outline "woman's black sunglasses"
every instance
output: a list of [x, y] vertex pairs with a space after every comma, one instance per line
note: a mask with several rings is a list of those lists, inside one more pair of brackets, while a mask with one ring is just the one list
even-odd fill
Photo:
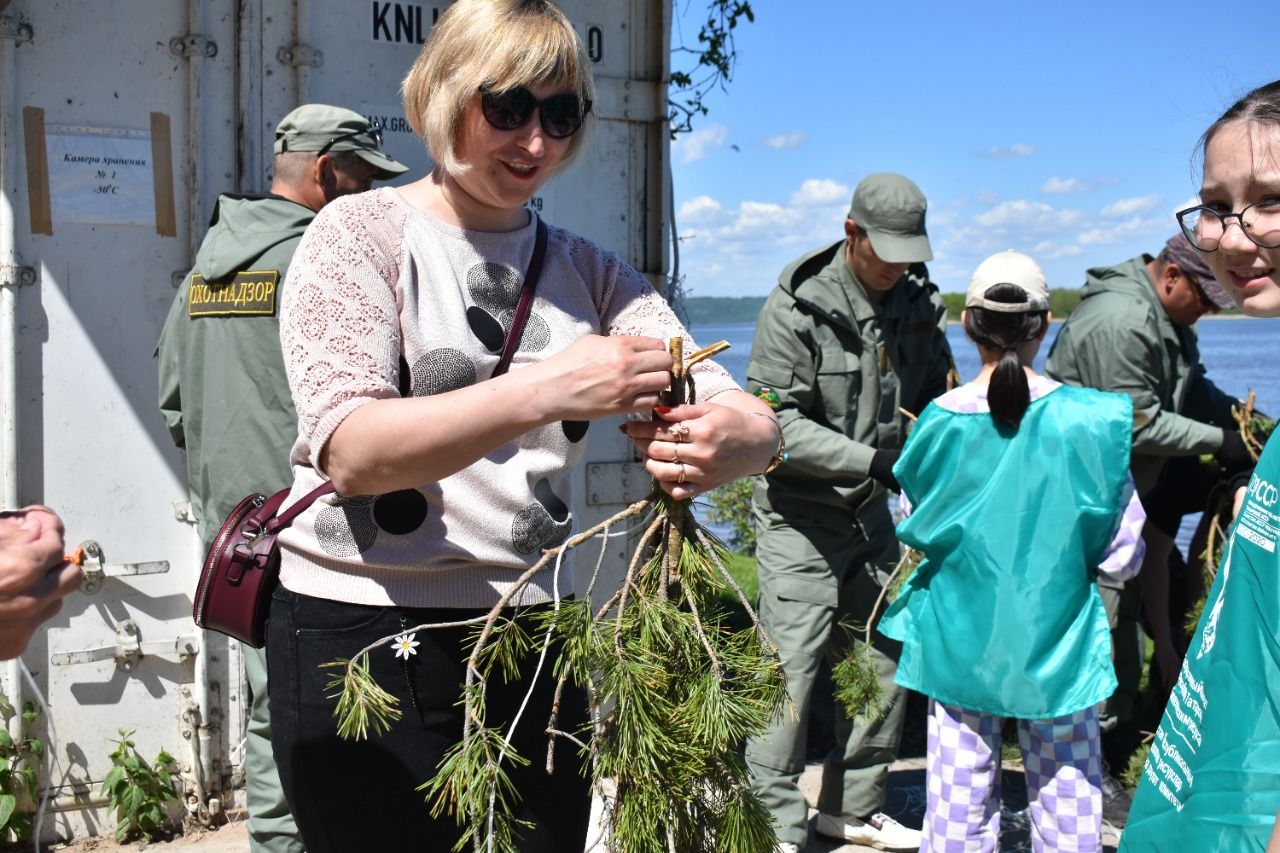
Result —
[[502, 92], [495, 92], [485, 88], [481, 88], [481, 103], [483, 116], [494, 127], [501, 130], [514, 130], [524, 125], [530, 118], [534, 110], [538, 110], [540, 125], [547, 136], [557, 139], [569, 138], [580, 128], [586, 115], [591, 112], [592, 102], [571, 93], [558, 93], [539, 101], [526, 87], [516, 87]]

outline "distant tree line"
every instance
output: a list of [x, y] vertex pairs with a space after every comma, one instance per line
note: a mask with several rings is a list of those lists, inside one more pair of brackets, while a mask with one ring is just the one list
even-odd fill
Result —
[[[1078, 306], [1081, 298], [1079, 289], [1050, 289], [1050, 312], [1054, 319], [1064, 319]], [[949, 320], [958, 322], [964, 305], [965, 293], [943, 293], [942, 297], [947, 308]]]
[[[702, 325], [729, 323], [755, 323], [766, 298], [761, 297], [686, 297], [683, 307], [691, 324]], [[1073, 289], [1052, 289], [1050, 310], [1054, 319], [1064, 319], [1080, 302], [1080, 291]], [[942, 297], [947, 307], [949, 320], [959, 322], [964, 300], [964, 293], [943, 293]]]

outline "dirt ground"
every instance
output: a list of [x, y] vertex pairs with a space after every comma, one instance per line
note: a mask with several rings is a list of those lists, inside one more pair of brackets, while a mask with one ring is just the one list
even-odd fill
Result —
[[[65, 853], [119, 853], [126, 851], [150, 850], [154, 853], [246, 853], [248, 846], [247, 828], [242, 811], [229, 814], [229, 822], [215, 830], [198, 830], [168, 842], [117, 844], [111, 836], [76, 840], [68, 845], [45, 846], [41, 850]], [[921, 757], [896, 761], [890, 774], [889, 788], [885, 811], [909, 826], [920, 826], [924, 808], [924, 761]], [[1002, 785], [1004, 801], [1000, 850], [1004, 853], [1021, 853], [1032, 850], [1025, 815], [1025, 795], [1020, 768], [1006, 768]], [[870, 848], [853, 845], [843, 845], [813, 836], [804, 853], [876, 853]], [[815, 800], [821, 777], [821, 765], [811, 763], [802, 778], [801, 787], [812, 804]], [[1104, 850], [1113, 853], [1118, 840], [1118, 833], [1104, 826]]]
[[198, 827], [170, 841], [150, 843], [134, 842], [127, 844], [118, 844], [110, 835], [75, 840], [68, 844], [43, 845], [40, 852], [75, 853], [115, 853], [125, 851], [151, 850], [155, 853], [234, 853], [245, 853], [249, 848], [245, 815], [241, 813], [230, 813], [228, 822], [214, 830], [208, 830]]

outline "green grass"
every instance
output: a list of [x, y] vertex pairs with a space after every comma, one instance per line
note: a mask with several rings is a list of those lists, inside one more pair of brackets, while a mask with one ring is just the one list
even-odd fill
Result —
[[[731, 553], [725, 567], [741, 588], [744, 594], [754, 607], [758, 596], [758, 579], [756, 569], [756, 560], [752, 557]], [[720, 592], [720, 602], [728, 614], [728, 623], [736, 629], [743, 629], [750, 625], [749, 617], [738, 598], [737, 593], [726, 585]]]

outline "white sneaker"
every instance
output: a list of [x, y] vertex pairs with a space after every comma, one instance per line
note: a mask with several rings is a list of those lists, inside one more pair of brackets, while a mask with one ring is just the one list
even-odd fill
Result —
[[882, 850], [899, 851], [918, 851], [922, 840], [920, 831], [906, 827], [884, 813], [876, 813], [865, 821], [854, 817], [831, 815], [819, 812], [815, 825], [815, 833], [821, 836], [872, 847]]

